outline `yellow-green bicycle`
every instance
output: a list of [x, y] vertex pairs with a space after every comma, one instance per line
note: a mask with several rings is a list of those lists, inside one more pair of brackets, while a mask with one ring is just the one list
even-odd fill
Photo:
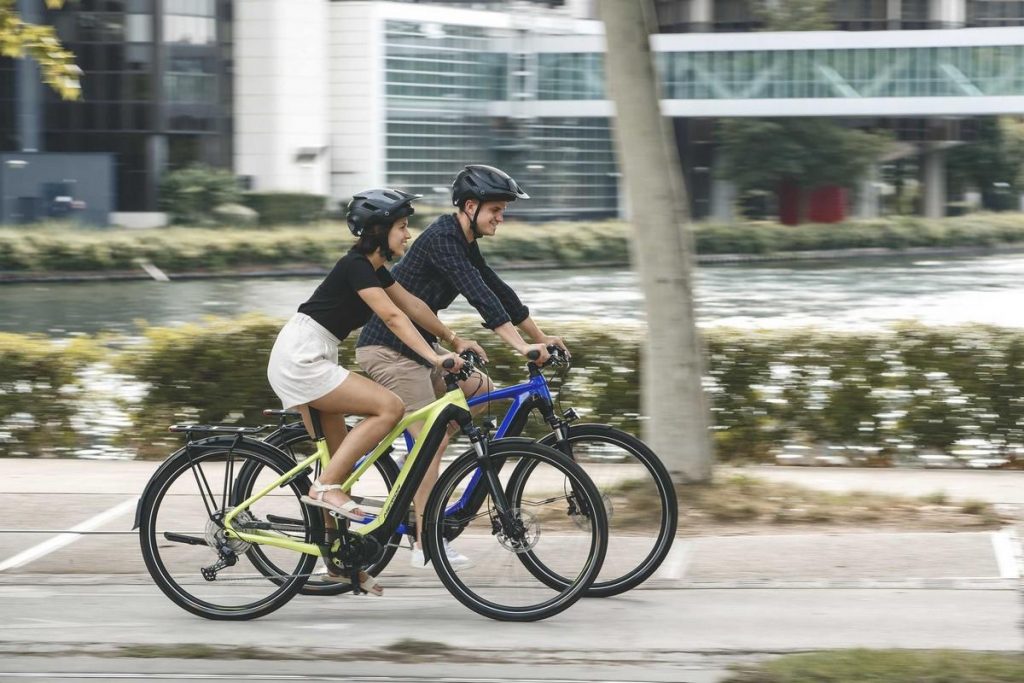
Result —
[[[252, 619], [271, 613], [291, 599], [311, 576], [326, 571], [351, 583], [358, 594], [360, 570], [372, 573], [386, 550], [401, 540], [394, 530], [407, 519], [412, 498], [451, 421], [455, 421], [474, 447], [447, 467], [436, 484], [424, 512], [423, 547], [442, 583], [459, 601], [480, 614], [499, 620], [534, 621], [559, 613], [580, 598], [598, 575], [607, 548], [607, 518], [599, 491], [579, 466], [558, 451], [523, 438], [490, 440], [474, 423], [458, 383], [474, 370], [468, 361], [460, 373], [446, 375], [447, 395], [404, 418], [359, 465], [343, 486], [368, 508], [374, 494], [382, 497], [379, 509], [358, 523], [342, 519], [326, 524], [321, 509], [299, 501], [310, 487], [309, 475], [331, 459], [316, 418], [317, 452], [300, 461], [254, 437], [262, 428], [178, 424], [170, 429], [187, 434], [187, 445], [169, 457], [154, 474], [141, 497], [136, 516], [143, 556], [153, 580], [172, 601], [192, 613], [211, 619]], [[388, 453], [394, 440], [412, 423], [426, 423], [391, 489], [373, 480], [373, 462]], [[456, 573], [445, 551], [444, 542], [456, 539], [475, 564]], [[193, 435], [214, 434], [194, 441]]]

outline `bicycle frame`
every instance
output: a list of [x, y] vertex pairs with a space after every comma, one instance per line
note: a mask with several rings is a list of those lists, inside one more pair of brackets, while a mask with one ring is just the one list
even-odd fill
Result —
[[[383, 544], [399, 525], [398, 517], [403, 516], [434, 454], [439, 447], [446, 431], [448, 422], [462, 414], [469, 415], [469, 407], [463, 392], [457, 388], [434, 402], [408, 415], [366, 456], [341, 486], [348, 491], [374, 462], [391, 448], [391, 444], [413, 423], [425, 422], [419, 438], [414, 442], [395, 484], [386, 499], [380, 514], [368, 519], [364, 527], [349, 530], [351, 533], [363, 536], [376, 535]], [[315, 544], [303, 542], [261, 530], [240, 531], [231, 525], [237, 515], [258, 500], [318, 462], [325, 468], [331, 457], [325, 438], [317, 441], [317, 450], [286, 473], [238, 505], [227, 514], [224, 520], [225, 536], [252, 543], [275, 546], [301, 553], [322, 556], [321, 548]], [[429, 457], [420, 457], [426, 451]], [[411, 481], [413, 486], [404, 486]]]
[[[543, 409], [552, 405], [552, 398], [544, 375], [538, 370], [531, 369], [531, 377], [527, 382], [496, 390], [489, 393], [472, 397], [468, 401], [468, 406], [472, 407], [492, 401], [512, 399], [512, 403], [509, 407], [495, 433], [493, 438], [498, 439], [508, 436], [510, 431], [517, 434], [523, 426], [519, 422], [524, 421], [529, 412], [535, 405], [541, 408], [545, 418], [550, 421], [553, 411]], [[472, 502], [476, 489], [484, 475], [483, 471], [478, 469], [471, 478], [461, 498], [446, 510], [446, 517], [455, 514], [464, 509], [475, 507]], [[405, 432], [406, 446], [412, 448], [413, 440], [411, 434]], [[411, 531], [402, 523], [396, 531], [405, 535]]]
[[[547, 381], [540, 369], [534, 365], [529, 365], [530, 378], [527, 382], [503, 388], [470, 398], [464, 405], [472, 407], [492, 401], [513, 399], [493, 437], [497, 439], [518, 434], [531, 410], [537, 406], [546, 421], [559, 432], [559, 441], [565, 439], [564, 424], [555, 417], [552, 407], [553, 401]], [[479, 468], [471, 478], [461, 498], [446, 509], [446, 517], [467, 509], [475, 509], [477, 501], [474, 497], [484, 474]], [[410, 414], [381, 443], [390, 443], [402, 433], [410, 454], [407, 458], [406, 465], [417, 443], [405, 427], [422, 419], [421, 414], [435, 404]], [[354, 478], [366, 471], [379, 456], [379, 448], [357, 461]], [[411, 535], [414, 531], [402, 520], [393, 531], [398, 534]], [[323, 467], [329, 461], [329, 457], [318, 453], [302, 462], [308, 465], [319, 457]], [[291, 423], [297, 431], [307, 432], [302, 422]], [[361, 522], [368, 525], [374, 524], [374, 516], [367, 515]], [[406, 469], [404, 465], [395, 486], [403, 483]], [[348, 491], [355, 479], [349, 478], [343, 485]], [[326, 449], [326, 444], [318, 444], [318, 449]], [[425, 425], [423, 434], [430, 427]]]

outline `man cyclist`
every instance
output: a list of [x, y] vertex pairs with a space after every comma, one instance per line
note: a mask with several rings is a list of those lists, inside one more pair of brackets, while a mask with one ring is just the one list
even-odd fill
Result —
[[[392, 275], [409, 293], [425, 302], [434, 312], [447, 308], [460, 293], [482, 316], [484, 326], [493, 331], [520, 354], [539, 353], [538, 364], [550, 357], [546, 347], [553, 344], [569, 352], [561, 337], [546, 334], [540, 329], [516, 294], [487, 264], [479, 248], [478, 238], [494, 235], [503, 221], [508, 203], [529, 197], [507, 173], [487, 165], [468, 165], [457, 174], [452, 185], [452, 201], [458, 212], [439, 216], [413, 243], [401, 261], [392, 270]], [[363, 328], [357, 342], [356, 361], [372, 379], [397, 394], [405, 402], [407, 414], [428, 404], [444, 393], [441, 374], [428, 365], [374, 316]], [[438, 475], [443, 444], [414, 497], [418, 521]], [[482, 375], [477, 373], [459, 385], [468, 397], [492, 390], [491, 383]], [[470, 567], [473, 563], [446, 543], [446, 551], [455, 569]], [[474, 344], [464, 342], [452, 334], [445, 342], [455, 349], [471, 348], [484, 357], [482, 350]], [[412, 566], [421, 568], [426, 565], [418, 538], [413, 548]], [[438, 338], [418, 326], [427, 342], [436, 346]], [[525, 342], [519, 331], [523, 331], [534, 343]]]

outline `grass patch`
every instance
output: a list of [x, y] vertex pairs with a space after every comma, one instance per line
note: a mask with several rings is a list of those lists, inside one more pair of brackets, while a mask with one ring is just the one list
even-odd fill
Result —
[[118, 657], [148, 659], [229, 659], [252, 660], [280, 660], [303, 659], [306, 655], [282, 649], [265, 648], [246, 646], [233, 647], [220, 645], [192, 644], [140, 644], [120, 646], [113, 655]]
[[1024, 656], [1017, 654], [999, 654], [948, 650], [926, 651], [856, 649], [789, 655], [752, 665], [743, 665], [724, 683], [1018, 683], [1024, 680]]
[[[938, 530], [996, 528], [1007, 522], [990, 504], [979, 501], [953, 503], [944, 498], [941, 504], [933, 495], [925, 499], [867, 492], [834, 493], [815, 490], [791, 484], [771, 482], [744, 475], [720, 477], [710, 485], [678, 485], [676, 489], [680, 504], [680, 528], [688, 532], [706, 527], [753, 525], [796, 526], [812, 525], [857, 526], [865, 525]], [[630, 509], [650, 509], [654, 501], [633, 499], [628, 487], [623, 494]]]
[[383, 649], [398, 654], [408, 656], [428, 657], [433, 656], [446, 656], [453, 649], [443, 643], [432, 641], [426, 641], [415, 639], [403, 638], [388, 646]]

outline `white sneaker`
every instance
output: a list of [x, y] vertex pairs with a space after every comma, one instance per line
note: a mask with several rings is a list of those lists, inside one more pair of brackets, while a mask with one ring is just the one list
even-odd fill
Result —
[[474, 566], [474, 562], [470, 559], [460, 553], [449, 544], [445, 539], [444, 544], [446, 555], [453, 569], [457, 571], [470, 568]]
[[416, 546], [414, 546], [411, 553], [411, 567], [415, 569], [425, 569], [431, 566], [426, 561], [422, 549]]
[[[447, 540], [444, 543], [446, 555], [452, 568], [457, 571], [474, 566], [474, 562], [460, 553], [450, 545]], [[411, 566], [416, 569], [424, 569], [431, 566], [425, 561], [424, 554], [421, 548], [414, 546], [411, 553]]]

